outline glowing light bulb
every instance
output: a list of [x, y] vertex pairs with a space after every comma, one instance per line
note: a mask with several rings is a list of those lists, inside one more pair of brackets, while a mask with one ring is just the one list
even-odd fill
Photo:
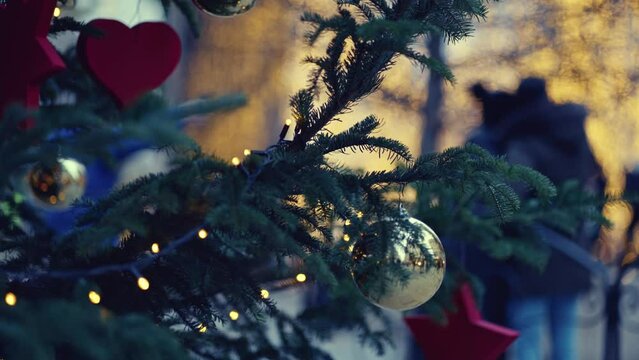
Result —
[[251, 150], [249, 149], [245, 149], [243, 153], [244, 153], [245, 156], [247, 156], [251, 155]]
[[229, 313], [230, 320], [235, 321], [239, 319], [240, 313], [235, 310], [234, 310]]
[[260, 293], [261, 297], [264, 299], [268, 299], [270, 296], [270, 294], [268, 290], [264, 289], [262, 289]]
[[205, 325], [201, 324], [199, 325], [198, 326], [198, 331], [201, 333], [206, 333], [208, 329], [207, 328]]
[[53, 16], [57, 18], [58, 17], [61, 15], [61, 9], [58, 7], [57, 6], [54, 10]]
[[343, 240], [346, 242], [349, 242], [350, 240], [350, 236], [348, 234], [344, 234], [343, 236]]
[[155, 254], [159, 253], [160, 252], [160, 248], [158, 243], [153, 243], [151, 246], [151, 252]]
[[17, 302], [17, 297], [14, 293], [10, 292], [8, 292], [5, 296], [5, 301], [7, 305], [11, 306], [15, 306]]
[[241, 162], [239, 158], [237, 157], [233, 157], [231, 161], [234, 166], [239, 166]]
[[148, 290], [150, 288], [150, 284], [148, 280], [147, 279], [143, 277], [139, 277], [137, 281], [137, 284], [140, 289], [144, 291]]
[[88, 294], [88, 297], [91, 303], [98, 305], [101, 301], [101, 295], [94, 291], [90, 291]]
[[301, 283], [302, 283], [306, 281], [307, 280], [307, 276], [303, 273], [299, 273], [298, 275], [297, 273], [296, 280]]
[[344, 224], [345, 226], [349, 226], [351, 225], [351, 221], [350, 219], [346, 219]]
[[286, 119], [285, 122], [286, 125], [289, 126], [292, 124], [292, 120], [290, 119]]
[[204, 229], [200, 229], [198, 233], [198, 237], [201, 239], [206, 239], [208, 236], [208, 232]]
[[358, 211], [356, 216], [360, 219], [363, 218], [364, 214], [362, 211]]

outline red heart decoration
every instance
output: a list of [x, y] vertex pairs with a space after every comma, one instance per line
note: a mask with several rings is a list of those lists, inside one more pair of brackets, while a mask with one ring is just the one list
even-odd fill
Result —
[[78, 43], [78, 52], [85, 65], [99, 83], [106, 87], [115, 98], [121, 107], [127, 106], [144, 94], [160, 86], [175, 69], [179, 62], [181, 54], [181, 43], [178, 35], [169, 25], [159, 22], [140, 23], [131, 29], [119, 21], [103, 19], [90, 21], [90, 26], [98, 29], [103, 33], [99, 36], [82, 34]]

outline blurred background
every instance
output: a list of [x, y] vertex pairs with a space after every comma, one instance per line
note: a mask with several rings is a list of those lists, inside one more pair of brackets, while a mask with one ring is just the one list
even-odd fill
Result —
[[[388, 74], [381, 90], [333, 125], [333, 130], [339, 130], [369, 114], [375, 114], [386, 122], [382, 135], [394, 138], [408, 145], [415, 154], [443, 149], [461, 144], [480, 119], [480, 110], [467, 89], [479, 81], [489, 89], [513, 91], [523, 77], [536, 76], [546, 78], [551, 99], [557, 102], [574, 102], [586, 105], [590, 111], [586, 127], [591, 146], [605, 173], [608, 191], [616, 193], [625, 189], [625, 173], [639, 165], [639, 2], [635, 0], [510, 0], [490, 3], [488, 18], [481, 22], [473, 38], [460, 43], [446, 44], [436, 37], [421, 44], [431, 55], [440, 57], [451, 67], [456, 77], [455, 84], [447, 83], [403, 59]], [[245, 148], [260, 149], [274, 142], [284, 120], [290, 116], [287, 97], [305, 85], [309, 67], [301, 64], [303, 58], [315, 51], [302, 44], [304, 25], [298, 19], [303, 10], [311, 8], [327, 14], [334, 10], [334, 0], [258, 0], [257, 6], [245, 15], [229, 18], [216, 18], [200, 13], [201, 37], [195, 40], [181, 14], [169, 14], [168, 20], [180, 31], [186, 52], [181, 64], [163, 90], [174, 104], [202, 96], [241, 91], [249, 96], [249, 104], [240, 110], [216, 116], [188, 131], [207, 151], [223, 158], [239, 156]], [[166, 19], [159, 0], [75, 0], [75, 8], [63, 10], [82, 20], [97, 18], [116, 18], [130, 25], [143, 21]], [[597, 253], [600, 258], [609, 262], [622, 252], [626, 262], [634, 260], [639, 252], [639, 236], [626, 243], [626, 229], [632, 215], [628, 206], [616, 205], [603, 209], [616, 226], [601, 233]], [[590, 340], [582, 347], [580, 359], [602, 359], [603, 320], [593, 322], [592, 311], [603, 304], [601, 289], [584, 296], [582, 335]], [[638, 294], [636, 289], [621, 303], [626, 321], [622, 333], [623, 359], [635, 359], [639, 337]], [[338, 156], [335, 161], [354, 168], [381, 169], [391, 167], [384, 159], [359, 154]], [[356, 341], [345, 334], [329, 345], [339, 360], [362, 356]], [[396, 320], [397, 347], [384, 358], [404, 358], [409, 337], [398, 314]], [[280, 305], [290, 303], [291, 312], [303, 299], [301, 292], [297, 290], [279, 296]], [[636, 271], [629, 271], [623, 284], [633, 289], [639, 287]], [[63, 47], [71, 40], [59, 37], [57, 47]]]

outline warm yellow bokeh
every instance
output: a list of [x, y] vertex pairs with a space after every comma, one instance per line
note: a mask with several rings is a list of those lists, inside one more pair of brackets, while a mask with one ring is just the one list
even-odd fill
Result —
[[[607, 177], [609, 191], [616, 192], [622, 191], [625, 185], [624, 173], [639, 164], [639, 39], [636, 35], [639, 31], [639, 3], [632, 1], [535, 0], [531, 1], [511, 1], [492, 4], [487, 23], [479, 25], [477, 34], [471, 39], [448, 49], [450, 62], [459, 81], [455, 88], [448, 88], [445, 109], [447, 125], [444, 136], [444, 144], [448, 146], [457, 145], [469, 129], [475, 126], [478, 120], [477, 111], [465, 90], [478, 80], [494, 88], [513, 90], [522, 77], [539, 76], [547, 79], [550, 96], [557, 102], [574, 102], [586, 105], [590, 112], [586, 128], [592, 148]], [[616, 226], [602, 234], [602, 243], [611, 254], [621, 250], [624, 230], [630, 218], [627, 206], [608, 206], [604, 212]]]
[[[489, 3], [490, 11], [486, 22], [479, 23], [477, 32], [466, 40], [446, 47], [447, 60], [456, 75], [457, 84], [446, 86], [442, 112], [444, 124], [438, 145], [440, 149], [461, 144], [480, 119], [479, 110], [467, 90], [473, 83], [480, 82], [493, 89], [514, 90], [523, 77], [540, 76], [547, 79], [549, 92], [554, 101], [583, 103], [591, 110], [586, 129], [593, 149], [605, 171], [610, 191], [621, 191], [624, 186], [623, 173], [639, 164], [639, 36], [639, 3], [635, 1], [580, 0], [510, 0]], [[304, 46], [302, 36], [307, 27], [297, 20], [302, 11], [310, 8], [327, 14], [334, 10], [334, 0], [272, 0], [260, 2], [257, 7], [244, 15], [230, 19], [204, 17], [205, 25], [202, 38], [197, 42], [188, 87], [190, 97], [243, 90], [250, 98], [249, 105], [241, 110], [216, 116], [206, 130], [197, 129], [192, 132], [207, 150], [227, 160], [242, 153], [246, 148], [259, 149], [275, 142], [284, 120], [290, 116], [287, 97], [306, 85], [309, 66], [300, 64], [305, 55], [321, 53], [326, 40], [321, 38], [315, 50]], [[379, 134], [404, 142], [415, 153], [419, 152], [424, 120], [420, 110], [426, 98], [428, 75], [407, 61], [401, 59], [387, 75], [381, 92], [370, 97], [329, 126], [331, 131], [341, 131], [370, 114], [376, 114], [386, 124]], [[388, 169], [393, 165], [371, 154], [340, 155], [331, 158], [337, 163], [355, 168]], [[627, 216], [613, 210], [606, 211], [618, 225], [627, 220]]]
[[[245, 148], [256, 149], [263, 148], [275, 142], [285, 120], [291, 116], [288, 101], [290, 96], [307, 85], [310, 66], [302, 64], [303, 58], [310, 54], [321, 54], [326, 39], [321, 39], [315, 48], [310, 48], [303, 43], [303, 34], [308, 28], [298, 20], [301, 13], [308, 8], [328, 15], [335, 9], [334, 0], [309, 1], [297, 0], [274, 0], [260, 2], [257, 7], [244, 15], [229, 19], [203, 17], [204, 25], [203, 37], [196, 43], [195, 53], [191, 63], [188, 83], [189, 97], [195, 97], [210, 94], [223, 94], [230, 91], [244, 91], [249, 98], [249, 105], [240, 110], [215, 116], [206, 129], [192, 129], [191, 133], [207, 151], [228, 159], [243, 153]], [[333, 122], [330, 127], [330, 131], [340, 131], [371, 114], [375, 114], [385, 122], [385, 126], [377, 135], [392, 137], [405, 143], [414, 151], [418, 150], [422, 123], [418, 109], [425, 97], [426, 74], [406, 60], [401, 60], [388, 76], [384, 85], [385, 92], [407, 100], [401, 104], [389, 104], [382, 94], [371, 96], [351, 112], [340, 117], [341, 122]], [[353, 156], [340, 155], [333, 158], [335, 162], [356, 168], [387, 169], [393, 166], [385, 159], [380, 159], [375, 155], [357, 153]]]
[[[623, 188], [623, 173], [639, 163], [639, 95], [636, 88], [639, 78], [639, 24], [636, 20], [639, 10], [638, 3], [630, 1], [537, 0], [533, 1], [513, 1], [491, 4], [491, 11], [487, 22], [480, 25], [474, 37], [449, 49], [450, 61], [459, 81], [456, 87], [448, 90], [445, 110], [447, 115], [446, 145], [456, 145], [467, 129], [473, 127], [478, 119], [465, 91], [471, 84], [480, 81], [496, 88], [514, 89], [521, 78], [528, 76], [539, 76], [547, 78], [550, 96], [557, 102], [573, 102], [585, 104], [590, 110], [587, 129], [591, 144], [608, 177], [610, 190], [618, 191]], [[460, 120], [459, 115], [464, 113], [471, 115]]]

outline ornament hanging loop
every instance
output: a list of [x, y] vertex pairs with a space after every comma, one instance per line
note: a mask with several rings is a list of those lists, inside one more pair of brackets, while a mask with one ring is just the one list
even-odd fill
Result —
[[399, 205], [399, 214], [401, 218], [410, 218], [410, 215], [403, 204], [403, 203], [400, 202]]

